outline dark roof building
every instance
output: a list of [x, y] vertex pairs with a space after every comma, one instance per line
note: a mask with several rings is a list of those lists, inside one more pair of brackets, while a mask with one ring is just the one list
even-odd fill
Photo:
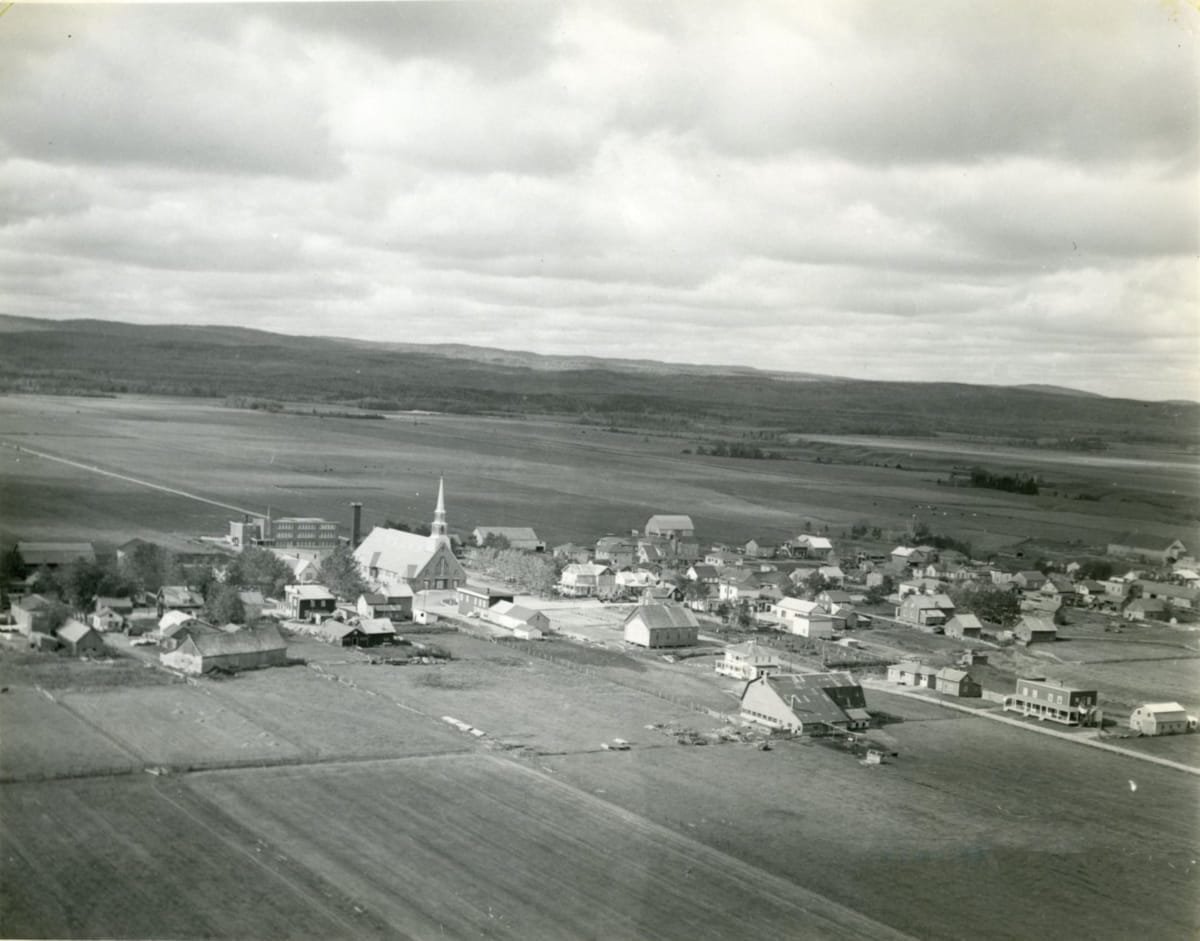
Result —
[[741, 696], [741, 713], [743, 717], [772, 728], [790, 730], [800, 734], [841, 729], [850, 730], [866, 728], [870, 721], [862, 688], [847, 672], [811, 674], [766, 674], [746, 683]]

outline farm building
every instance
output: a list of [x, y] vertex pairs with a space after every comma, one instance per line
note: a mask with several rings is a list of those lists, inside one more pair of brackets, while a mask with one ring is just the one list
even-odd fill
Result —
[[346, 622], [328, 618], [315, 632], [316, 636], [329, 643], [346, 647], [370, 647], [393, 643], [395, 639], [395, 629], [391, 621], [385, 618], [378, 619], [356, 619]]
[[1087, 690], [1068, 687], [1059, 682], [1042, 678], [1017, 678], [1014, 693], [1004, 698], [1004, 711], [1018, 712], [1025, 716], [1031, 716], [1068, 725], [1079, 725], [1088, 721], [1096, 710], [1098, 696], [1096, 690]]
[[1133, 583], [1141, 588], [1141, 595], [1143, 599], [1159, 600], [1165, 602], [1178, 609], [1190, 610], [1200, 606], [1200, 589], [1184, 585], [1143, 580]]
[[1159, 599], [1138, 598], [1129, 602], [1122, 611], [1122, 617], [1128, 621], [1166, 620], [1168, 611], [1166, 603]]
[[623, 626], [624, 641], [640, 646], [650, 648], [689, 646], [696, 644], [698, 639], [699, 624], [691, 609], [677, 605], [638, 605], [626, 619]]
[[916, 661], [902, 661], [887, 667], [887, 681], [901, 685], [932, 688], [937, 670]]
[[204, 599], [200, 594], [183, 585], [164, 586], [159, 589], [156, 596], [158, 612], [160, 617], [167, 611], [172, 610], [187, 612], [198, 612], [204, 608]]
[[199, 634], [207, 634], [216, 632], [217, 628], [206, 622], [188, 615], [182, 615], [182, 619], [166, 620], [173, 615], [181, 615], [181, 612], [168, 612], [160, 622], [158, 637], [159, 647], [164, 650], [173, 650], [190, 637]]
[[490, 540], [502, 539], [507, 543], [509, 548], [535, 552], [544, 552], [546, 547], [544, 542], [539, 539], [536, 532], [530, 527], [480, 526], [475, 528], [471, 534], [476, 546], [483, 546]]
[[743, 718], [772, 728], [789, 730], [799, 734], [837, 730], [854, 730], [866, 728], [870, 722], [862, 687], [845, 672], [813, 674], [766, 674], [747, 682], [741, 694], [741, 714]]
[[242, 604], [245, 617], [249, 623], [261, 618], [267, 606], [267, 602], [262, 592], [256, 589], [238, 591], [238, 597]]
[[1197, 723], [1196, 718], [1188, 715], [1186, 711], [1179, 703], [1172, 702], [1164, 703], [1147, 703], [1139, 706], [1132, 711], [1129, 722], [1130, 729], [1145, 735], [1164, 735], [1184, 733], [1195, 730]]
[[1186, 547], [1181, 540], [1130, 533], [1127, 533], [1117, 537], [1107, 545], [1107, 555], [1162, 565], [1173, 563], [1187, 553]]
[[58, 603], [40, 594], [32, 594], [10, 604], [10, 614], [12, 622], [23, 635], [30, 636], [36, 633], [49, 633], [53, 611]]
[[566, 562], [585, 562], [590, 561], [592, 553], [589, 549], [577, 545], [569, 542], [552, 547], [551, 552], [556, 559], [560, 559]]
[[982, 693], [981, 686], [965, 670], [949, 667], [938, 668], [913, 661], [905, 661], [888, 667], [887, 676], [888, 680], [896, 684], [930, 689], [944, 694], [963, 698], [980, 697]]
[[678, 588], [668, 583], [661, 585], [651, 586], [643, 589], [639, 596], [639, 604], [663, 604], [671, 602], [678, 602], [683, 600], [683, 592]]
[[775, 557], [778, 548], [773, 544], [769, 544], [752, 539], [747, 542], [743, 548], [745, 555], [750, 558], [770, 559]]
[[1057, 640], [1057, 628], [1050, 619], [1028, 614], [1023, 616], [1013, 630], [1014, 637], [1025, 644], [1030, 644], [1040, 642], [1052, 642]]
[[891, 551], [890, 560], [894, 569], [901, 570], [919, 566], [924, 566], [938, 560], [937, 550], [927, 546], [914, 547], [904, 546], [899, 546]]
[[515, 594], [511, 591], [467, 584], [463, 584], [456, 589], [456, 597], [459, 614], [479, 616], [493, 605], [502, 601], [512, 602]]
[[976, 615], [968, 613], [958, 613], [945, 623], [945, 636], [957, 638], [980, 638], [982, 631], [982, 623]]
[[826, 565], [818, 568], [818, 573], [828, 582], [834, 585], [839, 586], [844, 583], [846, 577], [844, 571], [837, 565]]
[[376, 590], [386, 592], [405, 584], [414, 592], [424, 590], [453, 590], [466, 583], [466, 573], [453, 552], [446, 521], [443, 484], [439, 482], [438, 496], [430, 536], [425, 536], [376, 526], [353, 553], [362, 575]]
[[1022, 571], [1013, 576], [1012, 583], [1025, 592], [1031, 592], [1040, 591], [1048, 579], [1044, 574], [1038, 571], [1029, 570], [1031, 571]]
[[615, 578], [612, 572], [607, 566], [596, 563], [572, 563], [565, 567], [560, 575], [559, 589], [562, 594], [571, 597], [587, 597], [591, 596], [608, 597], [615, 591]]
[[751, 641], [727, 647], [716, 663], [714, 671], [718, 674], [744, 680], [752, 680], [768, 673], [779, 672], [782, 668], [781, 662], [772, 650]]
[[405, 620], [411, 617], [414, 596], [412, 590], [405, 585], [398, 587], [387, 593], [369, 592], [359, 596], [356, 606], [357, 613], [362, 617], [375, 618], [387, 618], [393, 621]]
[[287, 664], [287, 646], [275, 627], [271, 626], [252, 630], [244, 630], [234, 633], [217, 632], [198, 634], [189, 637], [173, 650], [160, 653], [160, 660], [166, 666], [191, 674], [201, 674], [216, 671], [232, 671], [253, 669]]
[[68, 620], [55, 631], [55, 635], [63, 646], [64, 650], [75, 656], [86, 656], [103, 655], [107, 650], [101, 635], [94, 629], [88, 625], [72, 618]]
[[982, 686], [974, 680], [968, 672], [950, 667], [943, 667], [937, 672], [935, 689], [942, 693], [962, 698], [977, 698], [982, 696]]
[[834, 561], [836, 557], [834, 546], [828, 537], [814, 535], [802, 534], [789, 541], [788, 548], [791, 555], [796, 558], [807, 559], [815, 559], [825, 561]]
[[774, 622], [780, 629], [790, 633], [809, 638], [826, 638], [832, 636], [834, 619], [831, 615], [815, 602], [789, 597], [785, 597], [770, 607], [760, 618]]
[[322, 585], [286, 585], [285, 590], [285, 602], [288, 615], [296, 620], [305, 620], [311, 617], [331, 614], [336, 606], [336, 597]]
[[649, 537], [657, 536], [674, 540], [691, 539], [695, 534], [695, 527], [690, 517], [686, 515], [657, 514], [651, 517], [644, 526], [644, 536]]
[[911, 625], [930, 629], [941, 628], [955, 615], [955, 606], [949, 597], [943, 594], [924, 595], [920, 594], [910, 594], [902, 598], [896, 614], [897, 619]]
[[[608, 535], [598, 539], [595, 547], [594, 558], [597, 563], [604, 563], [619, 568], [635, 564], [638, 560], [638, 542], [636, 538]], [[576, 563], [585, 563], [587, 559], [576, 559]]]
[[43, 567], [53, 570], [79, 559], [89, 562], [95, 562], [96, 558], [94, 546], [89, 542], [49, 542], [19, 541], [16, 546], [26, 570], [32, 571]]
[[519, 638], [536, 640], [541, 638], [551, 630], [550, 618], [543, 612], [517, 605], [509, 601], [500, 601], [495, 604], [482, 615], [488, 622], [511, 631]]

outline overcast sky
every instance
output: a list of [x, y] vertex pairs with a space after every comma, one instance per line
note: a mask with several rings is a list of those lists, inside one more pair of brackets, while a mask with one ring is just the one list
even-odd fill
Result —
[[99, 6], [11, 6], [0, 20], [0, 312], [38, 317], [245, 325], [283, 332], [716, 363], [877, 378], [1059, 384], [1138, 398], [1200, 398], [1200, 120], [1200, 13], [1170, 2], [737, 2]]

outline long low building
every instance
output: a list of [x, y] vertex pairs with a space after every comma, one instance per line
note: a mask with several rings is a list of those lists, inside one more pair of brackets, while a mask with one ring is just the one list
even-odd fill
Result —
[[191, 674], [200, 674], [218, 671], [239, 671], [287, 664], [287, 645], [275, 627], [270, 626], [252, 630], [243, 630], [232, 633], [217, 632], [192, 634], [174, 649], [160, 654], [160, 660], [166, 666]]
[[746, 683], [741, 696], [741, 714], [743, 718], [773, 729], [790, 731], [800, 734], [863, 729], [870, 725], [863, 688], [846, 672], [832, 672], [815, 674], [766, 674]]
[[623, 630], [625, 642], [649, 648], [693, 646], [698, 642], [699, 624], [694, 613], [688, 608], [677, 605], [658, 605], [649, 604], [636, 606], [624, 623]]
[[1040, 678], [1017, 678], [1013, 695], [1005, 697], [1004, 706], [1005, 711], [1017, 712], [1025, 716], [1072, 726], [1084, 724], [1090, 720], [1097, 708], [1098, 694], [1095, 689], [1079, 689], [1067, 686], [1061, 682]]

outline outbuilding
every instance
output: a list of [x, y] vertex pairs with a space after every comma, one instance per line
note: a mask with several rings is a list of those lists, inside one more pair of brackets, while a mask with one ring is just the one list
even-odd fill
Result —
[[1162, 702], [1160, 703], [1146, 703], [1134, 709], [1130, 717], [1129, 724], [1130, 730], [1149, 736], [1177, 734], [1195, 730], [1197, 723], [1196, 718], [1188, 715], [1185, 709], [1178, 702]]
[[231, 633], [212, 632], [189, 636], [176, 649], [162, 653], [159, 658], [164, 665], [190, 674], [200, 674], [218, 671], [237, 671], [287, 664], [287, 646], [274, 625]]
[[624, 623], [624, 638], [626, 642], [649, 648], [691, 646], [698, 642], [699, 623], [691, 610], [680, 605], [659, 605], [639, 605], [633, 610]]
[[75, 656], [88, 656], [103, 655], [107, 649], [101, 636], [95, 629], [84, 623], [73, 618], [68, 620], [54, 632], [67, 652]]

